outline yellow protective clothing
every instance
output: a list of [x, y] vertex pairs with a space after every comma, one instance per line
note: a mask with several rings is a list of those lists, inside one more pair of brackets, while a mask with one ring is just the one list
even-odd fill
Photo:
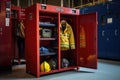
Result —
[[[74, 36], [73, 31], [70, 25], [66, 22], [66, 27], [64, 31], [62, 29], [62, 25], [60, 25], [60, 40], [61, 50], [63, 51], [71, 49], [75, 49], [75, 47]], [[61, 22], [61, 24], [62, 24], [62, 23]]]
[[41, 72], [49, 72], [51, 70], [50, 66], [48, 62], [44, 61], [45, 62], [42, 62], [40, 66]]
[[25, 29], [23, 21], [21, 20], [18, 25], [16, 29], [16, 35], [21, 38], [25, 38]]
[[86, 36], [85, 31], [83, 27], [80, 27], [80, 48], [85, 48], [86, 46]]
[[24, 33], [25, 28], [23, 22], [20, 22], [20, 36], [21, 38], [25, 38], [25, 31]]

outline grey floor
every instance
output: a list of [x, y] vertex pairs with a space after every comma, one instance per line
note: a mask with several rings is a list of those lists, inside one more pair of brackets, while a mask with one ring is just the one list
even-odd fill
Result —
[[10, 73], [4, 73], [0, 74], [0, 80], [7, 79], [9, 79], [14, 80], [12, 79], [21, 80], [21, 79], [26, 80], [24, 79], [31, 80], [29, 79], [34, 80], [32, 79], [39, 80], [120, 80], [120, 62], [116, 61], [102, 60], [98, 60], [98, 68], [97, 70], [82, 68], [80, 68], [80, 71], [76, 72], [78, 71], [71, 70], [73, 71], [68, 71], [59, 73], [53, 74], [42, 76], [39, 78], [35, 78], [35, 77], [31, 75], [26, 73], [25, 70], [25, 65], [18, 65], [13, 67], [13, 71]]

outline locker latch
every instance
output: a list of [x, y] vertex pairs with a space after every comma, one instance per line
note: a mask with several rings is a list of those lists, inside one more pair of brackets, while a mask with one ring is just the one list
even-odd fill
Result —
[[116, 37], [117, 35], [118, 30], [116, 28], [114, 32], [115, 34]]
[[46, 4], [41, 4], [41, 9], [46, 9]]
[[76, 13], [76, 9], [72, 9], [72, 13]]
[[0, 35], [2, 35], [2, 26], [0, 29]]
[[102, 36], [105, 36], [105, 31], [103, 29], [102, 34]]
[[2, 26], [0, 29], [0, 32], [2, 32]]

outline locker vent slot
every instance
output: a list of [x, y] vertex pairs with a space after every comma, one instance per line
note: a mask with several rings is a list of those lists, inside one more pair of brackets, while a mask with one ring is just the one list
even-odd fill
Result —
[[76, 10], [74, 9], [73, 8], [72, 13], [76, 13]]
[[46, 9], [46, 7], [47, 9], [46, 4], [41, 4], [41, 8], [44, 9]]

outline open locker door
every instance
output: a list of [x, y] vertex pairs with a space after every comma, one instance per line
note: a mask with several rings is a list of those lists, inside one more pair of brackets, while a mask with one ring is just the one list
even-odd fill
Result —
[[77, 60], [78, 66], [83, 67], [97, 69], [97, 13], [89, 13], [91, 14], [87, 14], [79, 15], [78, 30], [77, 28], [78, 32], [77, 52], [78, 53], [77, 56], [78, 54], [77, 58], [78, 56]]

